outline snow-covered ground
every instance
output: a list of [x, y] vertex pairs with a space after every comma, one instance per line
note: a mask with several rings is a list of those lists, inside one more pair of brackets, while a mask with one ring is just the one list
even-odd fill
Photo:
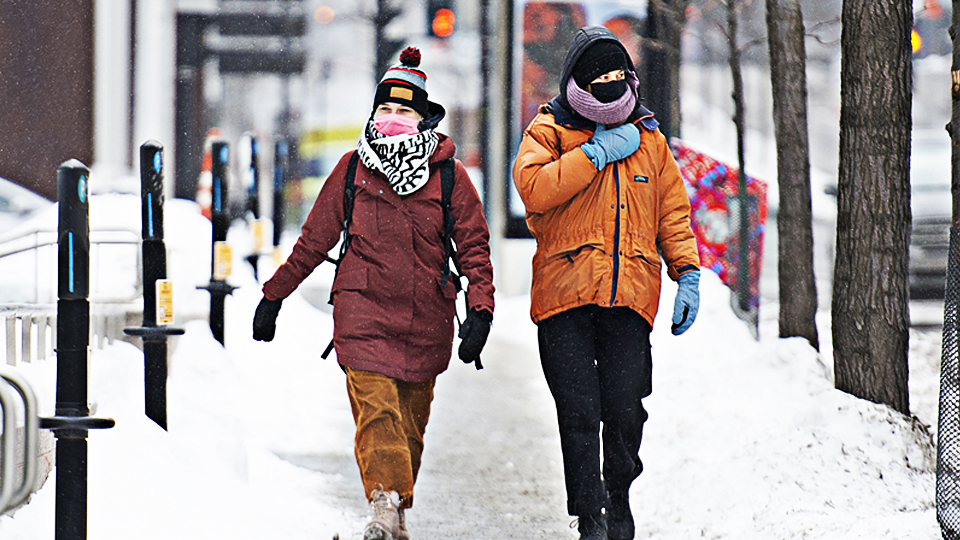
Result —
[[[729, 310], [729, 292], [712, 273], [703, 272], [701, 312], [686, 335], [671, 337], [663, 315], [653, 331], [654, 394], [644, 402], [650, 414], [641, 451], [646, 469], [631, 491], [639, 538], [806, 539], [928, 539], [940, 536], [934, 508], [935, 454], [930, 435], [921, 425], [935, 423], [939, 346], [935, 339], [912, 340], [911, 357], [911, 399], [924, 407], [919, 422], [833, 389], [829, 331], [821, 331], [824, 351], [819, 355], [801, 339], [776, 339], [776, 306], [763, 305], [759, 343]], [[116, 428], [89, 433], [89, 539], [169, 538], [302, 539], [357, 538], [365, 520], [363, 497], [352, 453], [353, 426], [342, 374], [334, 361], [318, 358], [331, 336], [332, 319], [296, 294], [284, 302], [273, 343], [253, 342], [249, 328], [261, 292], [238, 252], [230, 282], [241, 287], [227, 300], [225, 349], [214, 340], [205, 320], [186, 320], [186, 314], [205, 312], [206, 294], [183, 294], [174, 301], [186, 334], [172, 342], [168, 395], [169, 431], [165, 432], [143, 416], [142, 353], [131, 343], [119, 342], [91, 354], [90, 396], [98, 416], [115, 418]], [[439, 379], [416, 507], [409, 515], [413, 538], [577, 538], [565, 513], [558, 439], [552, 401], [539, 371], [535, 326], [529, 321], [527, 296], [500, 297], [481, 373], [456, 361]], [[183, 208], [168, 213], [166, 226], [171, 277], [183, 292], [203, 283], [209, 268], [209, 222]], [[53, 474], [27, 506], [0, 520], [0, 538], [38, 540], [54, 538], [55, 478]], [[20, 366], [38, 392], [43, 416], [54, 413], [55, 360]], [[670, 314], [676, 285], [666, 282], [660, 312]], [[310, 281], [321, 288], [331, 275], [325, 267]], [[135, 197], [112, 196], [110, 204], [138, 204]], [[468, 517], [476, 527], [460, 527]]]

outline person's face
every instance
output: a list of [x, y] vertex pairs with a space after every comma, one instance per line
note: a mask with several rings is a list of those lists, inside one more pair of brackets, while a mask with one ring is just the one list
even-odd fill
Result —
[[601, 75], [592, 81], [588, 86], [587, 91], [591, 91], [591, 85], [597, 83], [607, 83], [615, 81], [624, 80], [625, 78], [625, 70], [620, 69], [614, 70]]
[[407, 105], [400, 104], [393, 102], [384, 102], [377, 106], [374, 112], [374, 118], [383, 114], [398, 114], [419, 120], [422, 120], [421, 115]]

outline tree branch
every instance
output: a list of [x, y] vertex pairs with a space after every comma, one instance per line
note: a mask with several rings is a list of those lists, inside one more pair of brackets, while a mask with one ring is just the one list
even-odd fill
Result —
[[827, 41], [823, 40], [820, 36], [815, 33], [822, 28], [839, 24], [841, 22], [839, 18], [835, 18], [833, 19], [819, 22], [810, 27], [805, 34], [806, 37], [810, 37], [814, 39], [820, 44], [830, 46], [839, 44], [840, 42], [839, 38], [835, 40]]

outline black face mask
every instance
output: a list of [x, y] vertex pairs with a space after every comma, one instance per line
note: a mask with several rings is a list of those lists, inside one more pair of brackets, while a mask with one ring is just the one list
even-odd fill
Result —
[[590, 85], [591, 93], [596, 99], [602, 103], [609, 103], [615, 101], [624, 95], [627, 89], [627, 84], [626, 80], [620, 80], [604, 83], [593, 83]]

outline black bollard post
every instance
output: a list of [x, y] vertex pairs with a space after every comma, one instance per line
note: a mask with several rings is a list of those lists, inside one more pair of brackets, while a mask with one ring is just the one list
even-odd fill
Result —
[[287, 154], [288, 150], [286, 142], [282, 140], [277, 140], [275, 144], [274, 172], [273, 193], [273, 234], [272, 243], [274, 250], [273, 256], [276, 268], [280, 265], [280, 256], [279, 247], [284, 221], [284, 188], [287, 171]]
[[262, 224], [259, 220], [260, 216], [259, 185], [259, 145], [256, 136], [252, 133], [248, 135], [250, 143], [250, 172], [251, 181], [248, 187], [247, 192], [246, 209], [252, 214], [253, 220], [250, 225], [253, 242], [252, 252], [246, 257], [246, 261], [250, 264], [253, 270], [254, 278], [258, 280], [258, 267], [259, 255], [262, 248]]
[[54, 430], [56, 438], [56, 499], [55, 540], [77, 540], [86, 538], [87, 498], [87, 430], [113, 427], [114, 420], [89, 418], [88, 391], [89, 329], [89, 207], [87, 193], [89, 169], [77, 160], [70, 159], [57, 169], [59, 215], [58, 234], [58, 274], [57, 369], [55, 417], [41, 419], [41, 428]]
[[221, 140], [212, 144], [212, 206], [211, 210], [212, 232], [212, 250], [211, 281], [206, 285], [197, 288], [209, 290], [211, 297], [211, 305], [209, 319], [210, 328], [214, 336], [220, 343], [224, 345], [224, 318], [225, 296], [231, 294], [237, 288], [227, 284], [219, 269], [227, 263], [221, 260], [229, 250], [226, 246], [226, 238], [229, 226], [229, 214], [227, 206], [227, 188], [226, 173], [229, 161], [229, 145]]
[[259, 145], [256, 136], [250, 133], [250, 149], [251, 153], [250, 170], [252, 180], [247, 191], [247, 208], [252, 214], [254, 219], [260, 219], [259, 188]]
[[165, 300], [158, 292], [158, 280], [162, 285], [166, 279], [166, 255], [163, 224], [163, 146], [152, 139], [140, 146], [142, 230], [143, 292], [143, 326], [124, 328], [125, 334], [142, 338], [144, 355], [145, 415], [165, 430], [167, 429], [166, 400], [167, 365], [167, 336], [172, 335], [183, 335], [184, 329], [157, 325], [161, 323], [172, 322], [172, 313], [162, 312], [158, 320], [158, 299]]

